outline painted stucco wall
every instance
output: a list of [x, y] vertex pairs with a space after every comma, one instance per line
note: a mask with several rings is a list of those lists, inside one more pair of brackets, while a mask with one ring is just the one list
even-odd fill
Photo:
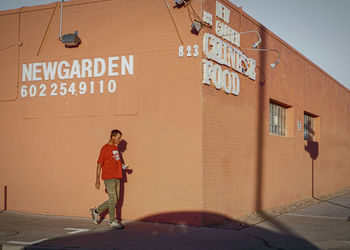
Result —
[[[58, 40], [60, 5], [54, 13], [56, 4], [25, 8], [0, 13], [1, 45], [16, 44], [1, 51], [0, 111], [1, 115], [1, 165], [0, 184], [8, 186], [8, 209], [27, 212], [61, 215], [89, 216], [89, 208], [97, 205], [108, 198], [103, 190], [98, 191], [94, 188], [96, 163], [100, 148], [108, 141], [111, 129], [120, 129], [127, 144], [123, 157], [133, 173], [125, 173], [127, 181], [124, 185], [122, 215], [123, 219], [137, 219], [163, 212], [201, 210], [201, 108], [200, 93], [201, 69], [200, 58], [178, 58], [178, 47], [181, 43], [193, 45], [198, 43], [199, 37], [190, 33], [191, 22], [187, 12], [174, 10], [169, 0], [170, 10], [180, 34], [179, 38], [165, 2], [148, 0], [88, 1], [77, 0], [63, 3], [63, 34], [78, 31], [82, 42], [78, 48], [67, 48]], [[67, 60], [71, 65], [73, 60], [100, 58], [107, 59], [119, 55], [119, 66], [113, 70], [120, 75], [114, 77], [84, 78], [62, 79], [22, 82], [22, 64]], [[60, 84], [57, 96], [50, 96], [51, 84], [65, 82], [69, 86], [73, 81], [77, 84], [84, 80], [88, 86], [87, 94], [60, 96]], [[133, 74], [121, 75], [121, 56], [128, 58], [133, 54], [134, 62]], [[99, 91], [99, 81], [104, 80], [105, 84], [113, 78], [117, 85], [116, 93], [108, 93], [106, 86], [102, 95]], [[36, 96], [21, 98], [21, 86], [34, 84], [38, 87]], [[42, 82], [47, 85], [46, 96], [39, 97], [39, 86]], [[95, 94], [90, 94], [89, 84], [93, 79], [95, 83]], [[201, 1], [193, 1], [193, 7], [201, 8]], [[17, 47], [19, 41], [24, 44]], [[44, 38], [43, 47], [39, 49]]]

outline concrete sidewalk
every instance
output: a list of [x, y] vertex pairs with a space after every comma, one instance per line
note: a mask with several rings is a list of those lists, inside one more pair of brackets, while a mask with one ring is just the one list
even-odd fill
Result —
[[318, 204], [276, 217], [258, 224], [237, 230], [197, 227], [156, 223], [128, 221], [123, 222], [126, 226], [124, 230], [114, 230], [108, 229], [106, 220], [99, 225], [94, 225], [90, 219], [82, 218], [36, 215], [7, 211], [0, 213], [0, 243], [3, 249], [76, 249], [350, 249], [350, 193]]

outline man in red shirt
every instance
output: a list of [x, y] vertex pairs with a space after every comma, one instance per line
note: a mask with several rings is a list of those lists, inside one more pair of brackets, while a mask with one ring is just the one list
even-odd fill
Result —
[[123, 177], [122, 170], [122, 164], [120, 155], [118, 149], [118, 145], [121, 140], [122, 134], [119, 130], [112, 130], [111, 133], [109, 142], [102, 147], [97, 161], [96, 178], [95, 188], [100, 189], [100, 180], [101, 168], [102, 170], [102, 179], [104, 182], [108, 193], [109, 199], [96, 208], [90, 210], [91, 215], [94, 223], [98, 225], [99, 215], [107, 209], [109, 209], [109, 216], [110, 218], [109, 227], [121, 229], [125, 227], [116, 220], [115, 207], [119, 197], [120, 181]]

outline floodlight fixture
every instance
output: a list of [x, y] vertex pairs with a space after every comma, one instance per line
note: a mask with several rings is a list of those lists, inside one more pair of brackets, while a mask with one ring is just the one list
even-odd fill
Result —
[[175, 0], [174, 2], [178, 8], [179, 7], [180, 7], [188, 3], [190, 0]]
[[197, 33], [199, 33], [202, 28], [202, 22], [196, 20], [195, 19], [191, 25], [192, 29], [192, 30], [196, 32]]
[[61, 40], [65, 45], [65, 47], [77, 47], [81, 42], [81, 40], [78, 35], [78, 31], [76, 31], [72, 34], [65, 34], [63, 35]]
[[279, 64], [280, 60], [280, 54], [279, 50], [275, 49], [260, 49], [252, 48], [254, 49], [248, 48], [246, 48], [242, 50], [262, 51], [264, 51], [264, 52], [268, 51], [272, 51], [278, 53], [278, 57], [277, 59], [274, 63], [270, 64], [270, 65], [272, 69], [276, 67]]
[[81, 40], [78, 35], [78, 31], [75, 31], [72, 35], [72, 33], [62, 35], [62, 26], [63, 8], [63, 4], [64, 0], [60, 0], [60, 5], [61, 9], [60, 16], [60, 25], [59, 40], [66, 45], [64, 46], [69, 48], [73, 47], [77, 47], [81, 42]]
[[256, 33], [258, 37], [258, 41], [253, 44], [252, 46], [253, 48], [257, 48], [260, 43], [262, 42], [259, 32], [255, 30], [250, 31], [240, 32], [240, 34], [255, 33]]

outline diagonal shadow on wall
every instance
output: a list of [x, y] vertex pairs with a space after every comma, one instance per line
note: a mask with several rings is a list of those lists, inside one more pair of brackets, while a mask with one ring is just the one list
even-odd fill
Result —
[[[263, 179], [264, 170], [265, 138], [266, 132], [265, 130], [269, 128], [265, 122], [268, 119], [264, 119], [269, 116], [267, 106], [269, 99], [267, 95], [267, 84], [269, 84], [268, 69], [270, 63], [267, 58], [267, 54], [268, 52], [260, 51], [258, 55], [258, 61], [257, 68], [259, 72], [259, 87], [257, 98], [258, 98], [257, 103], [258, 116], [256, 130], [257, 128], [256, 149], [257, 154], [256, 157], [256, 164], [255, 169], [256, 173], [255, 184], [255, 210], [259, 216], [264, 219], [268, 219], [272, 216], [263, 211], [264, 185], [264, 177]], [[284, 233], [293, 234], [287, 227], [280, 223], [274, 220], [268, 221], [277, 229]], [[265, 42], [266, 40], [266, 32], [263, 26], [260, 26], [258, 30], [262, 41], [260, 47], [265, 49], [267, 46]]]

